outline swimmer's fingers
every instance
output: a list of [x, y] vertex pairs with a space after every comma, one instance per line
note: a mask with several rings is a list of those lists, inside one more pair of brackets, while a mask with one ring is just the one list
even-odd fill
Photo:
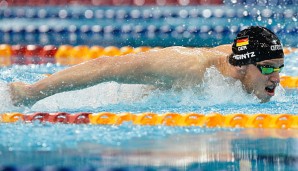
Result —
[[28, 100], [28, 97], [26, 97], [26, 88], [27, 84], [22, 82], [14, 82], [9, 84], [8, 83], [10, 93], [10, 97], [12, 101], [13, 105], [18, 106], [19, 106], [25, 105], [26, 106], [30, 105], [30, 101], [26, 101]]

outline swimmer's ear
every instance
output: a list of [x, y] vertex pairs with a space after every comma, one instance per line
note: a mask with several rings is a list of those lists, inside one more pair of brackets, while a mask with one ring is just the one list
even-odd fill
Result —
[[246, 74], [247, 66], [243, 65], [244, 66], [236, 66], [237, 72], [242, 75], [245, 75]]

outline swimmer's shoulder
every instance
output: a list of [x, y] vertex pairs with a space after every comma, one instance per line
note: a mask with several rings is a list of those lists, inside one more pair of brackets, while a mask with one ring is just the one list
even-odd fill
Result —
[[171, 47], [167, 47], [159, 49], [155, 49], [151, 50], [151, 52], [155, 52], [154, 51], [159, 54], [167, 56], [169, 55], [178, 56], [186, 56], [193, 55], [196, 53], [194, 52], [196, 48], [180, 46], [169, 46]]
[[221, 45], [213, 47], [190, 47], [178, 46], [174, 46], [163, 48], [163, 50], [167, 51], [167, 50], [171, 51], [172, 50], [190, 51], [191, 50], [213, 50], [225, 52], [232, 52], [232, 45], [230, 44], [223, 44], [225, 45]]
[[167, 56], [171, 55], [173, 56], [177, 56], [182, 57], [180, 56], [188, 57], [192, 56], [195, 57], [199, 57], [208, 56], [206, 57], [215, 56], [224, 56], [228, 55], [232, 53], [231, 45], [229, 44], [224, 44], [226, 45], [222, 45], [214, 47], [190, 47], [178, 46], [174, 46], [166, 47], [161, 49], [157, 49], [153, 50], [153, 53], [158, 53], [156, 54]]
[[229, 54], [233, 53], [232, 52], [232, 45], [230, 44], [223, 44], [225, 45], [220, 45], [212, 48], [212, 50], [221, 52]]

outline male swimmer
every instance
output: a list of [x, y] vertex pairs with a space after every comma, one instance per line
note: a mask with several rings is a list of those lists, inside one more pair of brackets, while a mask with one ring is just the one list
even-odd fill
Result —
[[241, 31], [235, 39], [232, 45], [223, 45], [212, 48], [199, 48], [171, 47], [134, 54], [130, 54], [118, 57], [101, 57], [68, 68], [43, 79], [33, 84], [28, 84], [17, 82], [10, 84], [10, 91], [12, 100], [15, 105], [32, 105], [42, 99], [60, 92], [82, 89], [100, 83], [110, 81], [115, 81], [119, 83], [140, 84], [147, 84], [159, 87], [176, 88], [183, 88], [200, 84], [207, 68], [216, 67], [224, 76], [233, 78], [241, 81], [245, 90], [249, 93], [253, 93], [263, 102], [267, 102], [275, 93], [275, 89], [280, 81], [279, 73], [284, 65], [284, 55], [281, 43], [277, 36], [272, 32], [264, 27], [256, 26], [252, 26]]

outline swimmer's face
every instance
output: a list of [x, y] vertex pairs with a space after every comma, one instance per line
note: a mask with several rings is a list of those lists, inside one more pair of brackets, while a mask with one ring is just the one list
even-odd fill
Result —
[[284, 59], [282, 58], [278, 58], [276, 59], [266, 60], [259, 62], [255, 65], [253, 64], [249, 64], [246, 69], [244, 78], [242, 82], [244, 86], [249, 93], [254, 93], [262, 102], [266, 102], [270, 100], [271, 97], [275, 95], [275, 90], [280, 81], [280, 76], [278, 71], [275, 71], [269, 74], [262, 74], [260, 70], [256, 65], [260, 66], [271, 66], [277, 69], [284, 65]]

